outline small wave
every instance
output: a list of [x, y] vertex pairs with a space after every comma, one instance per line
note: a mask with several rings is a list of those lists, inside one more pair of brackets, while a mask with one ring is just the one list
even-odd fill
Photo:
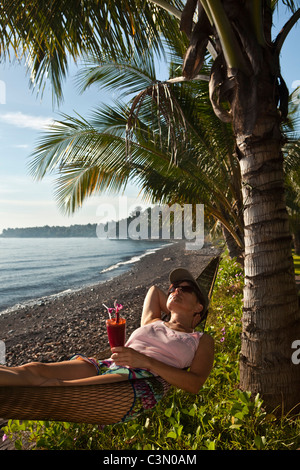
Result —
[[[92, 287], [115, 277], [125, 270], [130, 269], [130, 265], [139, 262], [142, 258], [158, 251], [169, 245], [173, 245], [173, 243], [164, 243], [159, 246], [149, 248], [140, 254], [133, 254], [129, 252], [127, 257], [123, 255], [123, 260], [112, 265], [104, 264], [102, 271], [100, 266], [93, 266], [91, 273], [86, 274], [83, 278], [75, 276], [73, 272], [70, 274], [56, 271], [57, 276], [53, 279], [49, 277], [44, 283], [44, 272], [32, 279], [30, 276], [18, 278], [18, 285], [16, 279], [13, 285], [1, 286], [0, 296], [2, 296], [0, 304], [0, 315], [21, 310], [29, 306], [37, 305], [46, 303], [53, 298], [71, 294], [77, 291], [79, 291], [88, 287]], [[65, 277], [71, 279], [72, 285], [68, 286], [69, 283], [60, 281]], [[21, 295], [15, 295], [16, 290]], [[104, 275], [99, 278], [100, 273]], [[119, 253], [114, 253], [115, 257]], [[63, 290], [58, 290], [64, 286]], [[44, 270], [43, 265], [40, 269]], [[104, 256], [109, 256], [109, 253]]]
[[36, 298], [30, 299], [26, 299], [13, 305], [8, 307], [4, 307], [4, 309], [0, 310], [0, 315], [5, 314], [14, 313], [17, 311], [22, 310], [29, 307], [33, 307], [46, 304], [53, 299], [59, 298], [67, 295], [72, 294], [85, 288], [84, 286], [80, 288], [67, 289], [56, 293], [43, 296]]
[[102, 274], [119, 268], [124, 265], [133, 264], [139, 261], [144, 257], [150, 254], [152, 254], [161, 249], [165, 247], [167, 245], [164, 245], [158, 248], [150, 249], [140, 255], [131, 257], [130, 259], [125, 261], [121, 261], [104, 269], [100, 271], [100, 274]]

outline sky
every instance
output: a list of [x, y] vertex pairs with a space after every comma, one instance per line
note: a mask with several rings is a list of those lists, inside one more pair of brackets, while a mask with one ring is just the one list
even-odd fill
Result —
[[[116, 216], [124, 216], [124, 209], [129, 214], [137, 205], [146, 206], [139, 195], [139, 189], [132, 185], [124, 193], [125, 199], [120, 200], [118, 195], [114, 196], [103, 194], [91, 197], [84, 204], [74, 215], [67, 216], [60, 211], [54, 196], [54, 179], [50, 175], [40, 181], [34, 181], [28, 170], [30, 156], [42, 135], [45, 127], [54, 120], [60, 118], [59, 112], [72, 115], [76, 112], [86, 118], [94, 108], [102, 103], [110, 103], [113, 97], [107, 91], [101, 92], [97, 87], [91, 87], [81, 95], [75, 85], [77, 68], [71, 64], [68, 77], [64, 84], [64, 100], [59, 109], [53, 105], [51, 88], [48, 84], [42, 98], [29, 88], [29, 77], [24, 66], [15, 63], [11, 64], [0, 62], [0, 233], [7, 228], [42, 226], [46, 225], [53, 226], [57, 225], [66, 226], [77, 224], [97, 223], [104, 220], [98, 217], [105, 204], [114, 205]], [[281, 53], [281, 72], [290, 92], [296, 87], [300, 85], [300, 69], [298, 48], [300, 43], [300, 19], [286, 41]], [[274, 17], [275, 26], [274, 31], [278, 32], [290, 16], [284, 6]], [[166, 68], [163, 63], [160, 72], [160, 79], [167, 79]]]

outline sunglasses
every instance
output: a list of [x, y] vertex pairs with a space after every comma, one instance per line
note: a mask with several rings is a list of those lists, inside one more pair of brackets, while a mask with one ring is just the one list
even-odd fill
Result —
[[169, 295], [174, 292], [175, 292], [176, 289], [180, 289], [182, 292], [187, 293], [197, 293], [196, 289], [194, 288], [195, 287], [189, 286], [172, 285], [169, 287], [168, 294]]

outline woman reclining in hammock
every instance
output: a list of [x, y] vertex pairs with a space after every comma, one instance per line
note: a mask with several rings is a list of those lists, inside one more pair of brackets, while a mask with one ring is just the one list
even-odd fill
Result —
[[[193, 277], [190, 272], [182, 268], [178, 268], [171, 272], [170, 277], [171, 286], [166, 294], [156, 286], [152, 286], [148, 291], [144, 301], [140, 327], [132, 333], [125, 346], [112, 348], [112, 354], [110, 359], [102, 361], [79, 355], [74, 356], [71, 360], [58, 363], [43, 363], [33, 362], [21, 366], [11, 367], [0, 366], [0, 386], [62, 386], [103, 384], [157, 376], [169, 384], [191, 393], [198, 393], [200, 389], [208, 377], [213, 366], [214, 350], [213, 339], [207, 334], [193, 331], [206, 315], [209, 301], [206, 294]], [[134, 385], [129, 390], [128, 402], [117, 411], [113, 411], [115, 422], [124, 421], [138, 414], [136, 403], [143, 401], [143, 390]], [[150, 408], [156, 404], [159, 399], [154, 391], [147, 403], [151, 402]], [[170, 319], [167, 323], [161, 320], [161, 312], [170, 313]], [[141, 381], [131, 382], [141, 384]]]

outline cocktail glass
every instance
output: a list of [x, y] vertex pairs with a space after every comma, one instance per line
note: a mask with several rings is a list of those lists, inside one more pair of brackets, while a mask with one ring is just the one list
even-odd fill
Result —
[[106, 325], [109, 343], [111, 348], [119, 346], [124, 346], [125, 342], [126, 319], [120, 317], [118, 323], [116, 319], [117, 318], [107, 319], [106, 321]]

